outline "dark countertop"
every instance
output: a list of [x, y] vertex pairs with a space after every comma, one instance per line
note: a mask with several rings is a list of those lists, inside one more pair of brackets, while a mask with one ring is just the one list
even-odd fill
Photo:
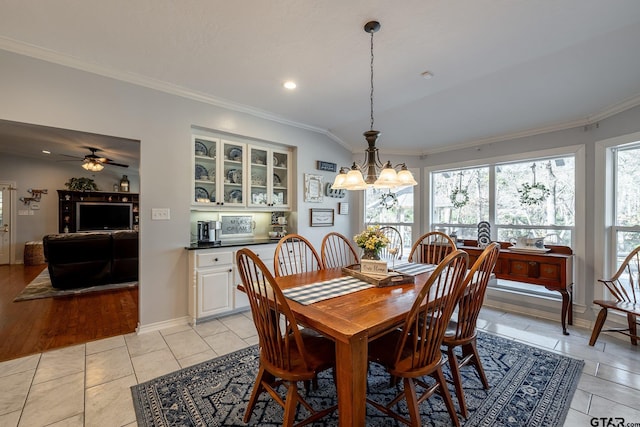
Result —
[[236, 247], [240, 247], [256, 245], [270, 244], [277, 243], [280, 239], [262, 238], [254, 238], [252, 239], [243, 239], [223, 241], [219, 244], [215, 244], [211, 242], [207, 243], [199, 243], [195, 242], [190, 244], [191, 245], [185, 248], [189, 250], [210, 249], [215, 248]]

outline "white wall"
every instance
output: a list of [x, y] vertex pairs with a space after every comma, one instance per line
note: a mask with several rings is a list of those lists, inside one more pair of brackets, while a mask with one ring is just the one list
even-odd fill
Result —
[[[303, 194], [302, 176], [304, 172], [332, 176], [315, 170], [315, 160], [327, 160], [347, 165], [352, 154], [325, 135], [200, 102], [145, 88], [0, 50], [2, 73], [0, 81], [0, 118], [10, 120], [134, 139], [141, 142], [140, 188], [141, 198], [140, 222], [141, 240], [140, 285], [140, 324], [144, 325], [184, 318], [187, 312], [187, 252], [184, 248], [189, 244], [191, 168], [191, 126], [197, 126], [297, 147], [297, 217], [298, 232], [308, 236], [316, 246], [329, 228], [309, 228], [309, 207], [337, 207], [337, 202], [330, 200], [322, 204], [309, 204], [301, 202]], [[170, 208], [171, 221], [151, 221], [151, 207]], [[348, 235], [352, 233], [346, 217], [336, 216], [336, 230]]]

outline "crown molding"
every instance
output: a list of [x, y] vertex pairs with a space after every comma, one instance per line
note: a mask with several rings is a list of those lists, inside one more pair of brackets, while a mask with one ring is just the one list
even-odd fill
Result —
[[48, 49], [7, 38], [0, 36], [0, 49], [26, 56], [109, 78], [156, 90], [166, 93], [253, 116], [286, 125], [322, 134], [346, 148], [351, 149], [345, 142], [332, 133], [325, 129], [294, 121], [267, 111], [221, 98], [216, 97], [159, 80], [143, 76], [135, 73], [125, 72], [91, 63], [72, 56]]

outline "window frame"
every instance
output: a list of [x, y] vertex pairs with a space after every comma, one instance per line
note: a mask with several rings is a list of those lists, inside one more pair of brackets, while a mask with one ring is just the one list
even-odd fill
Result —
[[[584, 262], [586, 250], [585, 242], [586, 230], [585, 210], [586, 202], [586, 172], [585, 168], [586, 154], [585, 145], [581, 144], [549, 149], [516, 153], [493, 157], [476, 159], [424, 167], [422, 177], [425, 184], [423, 192], [424, 198], [423, 222], [425, 230], [432, 229], [432, 189], [431, 173], [445, 170], [453, 170], [486, 166], [502, 163], [511, 163], [533, 159], [571, 156], [575, 156], [575, 215], [573, 229], [574, 274], [573, 293], [574, 311], [583, 313], [586, 309], [585, 300], [585, 281]], [[505, 289], [500, 295], [510, 305], [522, 307], [523, 303], [528, 304], [540, 304], [540, 296], [523, 290], [522, 294], [517, 295]], [[495, 200], [495, 189], [490, 186], [489, 193], [490, 200]], [[495, 207], [492, 203], [490, 207], [491, 218], [495, 218]], [[496, 230], [492, 230], [492, 237], [495, 238]], [[494, 288], [498, 292], [502, 291], [498, 288]], [[536, 309], [531, 311], [536, 314]], [[526, 298], [521, 297], [524, 293]]]

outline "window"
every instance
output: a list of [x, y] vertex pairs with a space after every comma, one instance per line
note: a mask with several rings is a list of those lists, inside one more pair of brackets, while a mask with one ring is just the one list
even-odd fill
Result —
[[408, 257], [413, 241], [412, 233], [414, 222], [414, 186], [406, 186], [394, 190], [369, 188], [364, 192], [365, 220], [365, 224], [378, 224], [382, 226], [393, 226], [399, 230], [401, 234], [403, 242], [403, 256]]
[[[477, 240], [477, 226], [480, 221], [488, 221], [491, 225], [491, 240], [509, 242], [519, 237], [540, 237], [546, 239], [544, 244], [574, 246], [575, 213], [575, 155], [557, 156], [528, 159], [511, 162], [497, 162], [487, 166], [431, 171], [431, 228], [449, 233], [455, 233], [459, 239]], [[509, 281], [509, 287], [541, 293], [542, 288]]]
[[640, 188], [638, 184], [640, 180], [640, 146], [637, 142], [631, 145], [621, 146], [612, 148], [613, 174], [614, 199], [613, 210], [614, 223], [612, 232], [614, 241], [613, 248], [610, 258], [612, 265], [611, 271], [615, 271], [630, 252], [640, 244]]

